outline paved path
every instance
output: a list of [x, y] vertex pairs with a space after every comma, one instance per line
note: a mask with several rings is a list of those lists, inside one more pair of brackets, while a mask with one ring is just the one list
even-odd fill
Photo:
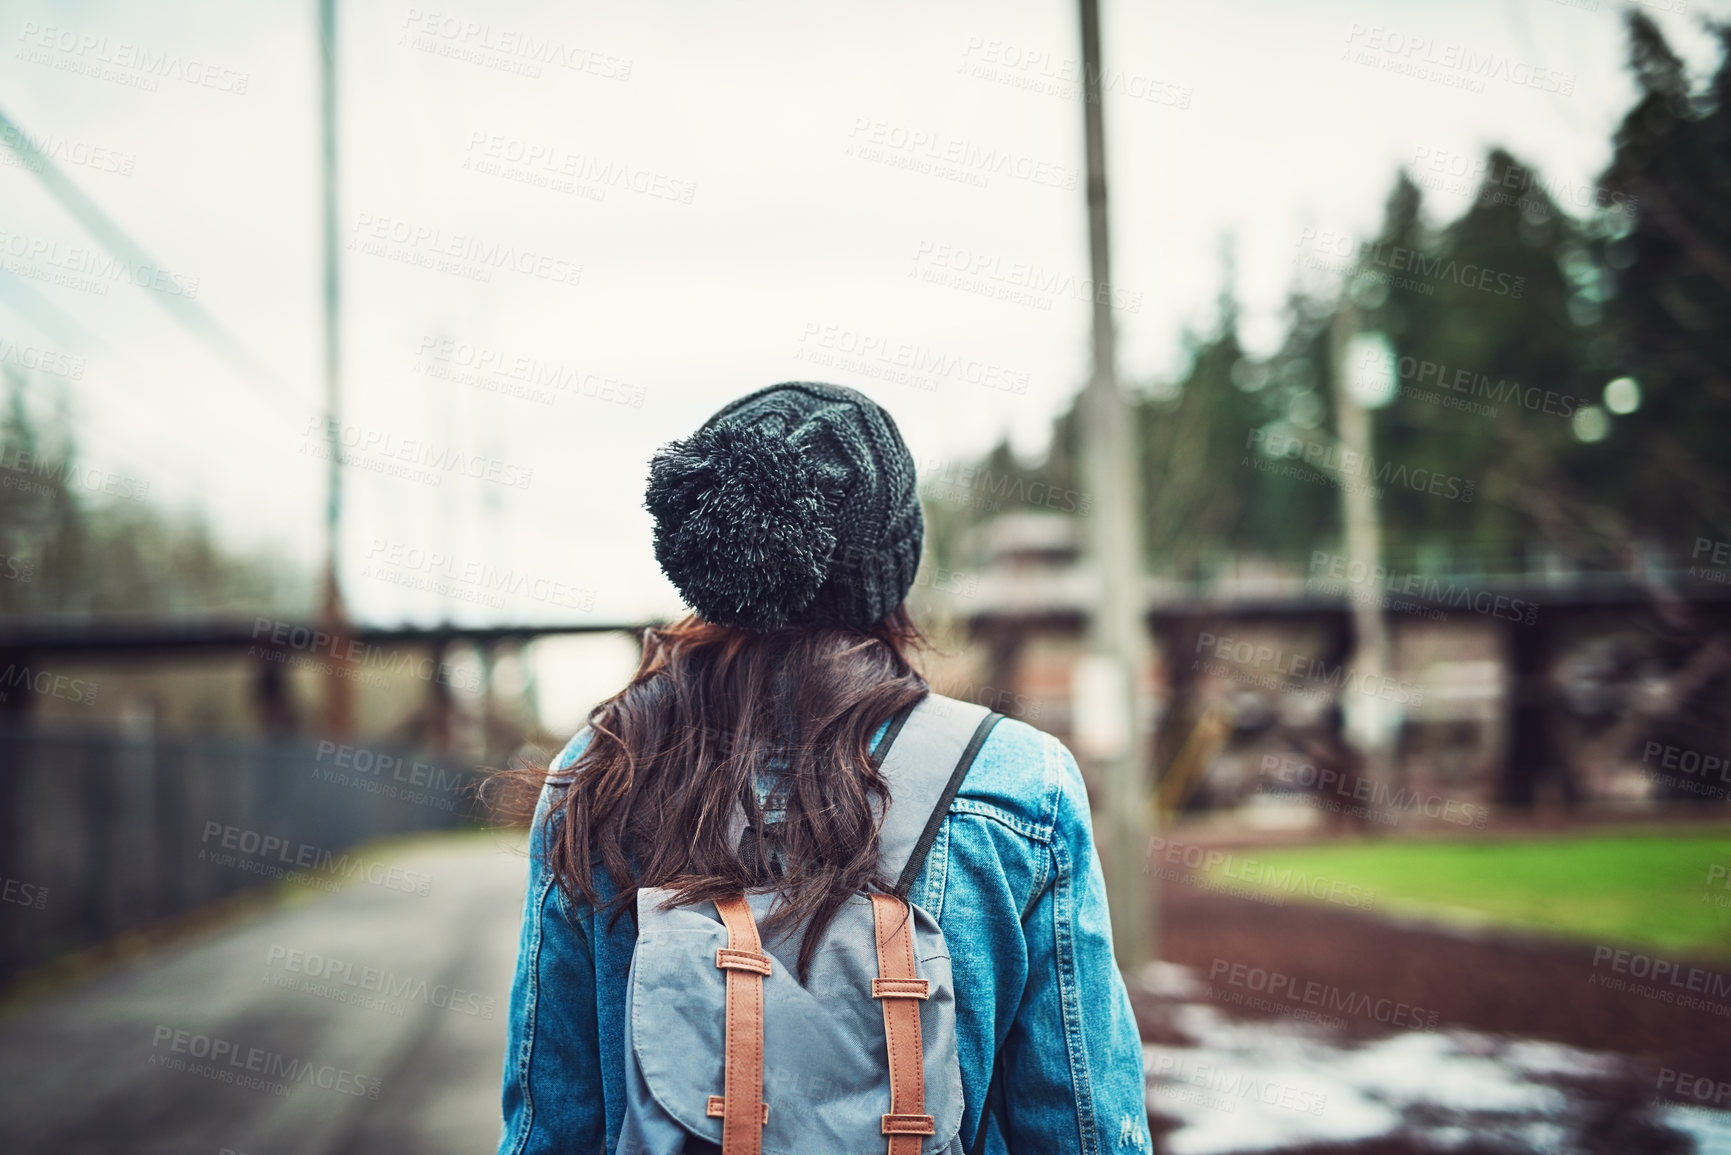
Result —
[[72, 1154], [121, 1152], [171, 1155], [379, 1155], [489, 1152], [498, 1141], [498, 1090], [509, 989], [527, 867], [519, 838], [471, 832], [365, 849], [365, 858], [401, 871], [287, 902], [243, 922], [181, 945], [0, 1018], [0, 1131], [6, 1151]]

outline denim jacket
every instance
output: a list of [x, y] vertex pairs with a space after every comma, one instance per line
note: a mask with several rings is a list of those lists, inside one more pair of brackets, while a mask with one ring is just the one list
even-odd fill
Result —
[[[961, 1138], [971, 1152], [998, 1052], [1001, 1086], [993, 1095], [986, 1151], [1055, 1155], [1150, 1151], [1141, 1042], [1125, 986], [1114, 962], [1106, 897], [1083, 781], [1072, 755], [1058, 740], [1019, 721], [1006, 718], [993, 729], [962, 785], [908, 897], [936, 916], [950, 948], [957, 999], [958, 1046], [965, 1102]], [[499, 1155], [614, 1151], [625, 1105], [622, 1013], [635, 933], [629, 913], [612, 927], [585, 902], [567, 904], [546, 864], [544, 849], [561, 784], [557, 773], [572, 766], [588, 741], [585, 729], [557, 757], [534, 819], [519, 958], [512, 988], [502, 1100], [504, 1123]], [[612, 884], [598, 871], [601, 895], [612, 897]]]

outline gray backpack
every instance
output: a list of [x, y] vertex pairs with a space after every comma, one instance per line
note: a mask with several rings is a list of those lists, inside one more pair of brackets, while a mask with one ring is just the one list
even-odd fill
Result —
[[[658, 909], [670, 891], [647, 888], [638, 894], [638, 935], [627, 984], [625, 1045], [627, 1105], [615, 1155], [879, 1155], [960, 1155], [963, 1104], [949, 948], [934, 916], [905, 900], [964, 776], [1000, 715], [976, 705], [932, 694], [893, 721], [874, 754], [893, 798], [879, 830], [883, 876], [898, 879], [894, 894], [859, 894], [845, 903], [827, 932], [802, 986], [795, 970], [801, 935], [789, 934], [766, 950], [756, 926], [771, 910], [775, 894], [767, 889], [712, 903]], [[729, 831], [735, 841], [749, 832], [740, 806]]]

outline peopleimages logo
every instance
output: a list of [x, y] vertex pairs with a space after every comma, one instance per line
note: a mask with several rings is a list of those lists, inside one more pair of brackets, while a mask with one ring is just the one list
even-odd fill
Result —
[[936, 391], [941, 381], [949, 380], [1017, 394], [1026, 394], [1031, 375], [981, 359], [963, 357], [916, 342], [904, 341], [880, 333], [811, 321], [804, 325], [796, 358], [828, 366], [843, 368], [928, 391]]
[[1694, 544], [1691, 555], [1692, 560], [1699, 561], [1705, 555], [1712, 564], [1718, 566], [1731, 566], [1731, 542], [1721, 541], [1703, 537], [1697, 537]]
[[[232, 95], [246, 95], [250, 77], [249, 73], [122, 40], [112, 40], [106, 36], [26, 20], [22, 23], [18, 38], [25, 47], [18, 58], [72, 72], [120, 82], [149, 92], [158, 90], [158, 80], [174, 80]], [[49, 53], [62, 54], [58, 62]]]
[[97, 683], [45, 670], [35, 669], [24, 663], [11, 663], [0, 671], [0, 703], [8, 701], [13, 691], [31, 692], [78, 705], [89, 705], [95, 703], [99, 687]]
[[333, 437], [339, 446], [344, 464], [393, 467], [408, 479], [439, 484], [445, 476], [454, 475], [519, 489], [527, 489], [533, 480], [534, 468], [467, 452], [451, 446], [437, 446], [419, 438], [402, 438], [392, 431], [333, 421], [317, 414], [309, 418], [303, 434], [303, 450], [310, 456], [329, 455], [329, 444]]
[[1207, 660], [1208, 656], [1244, 667], [1270, 670], [1273, 676], [1271, 688], [1279, 688], [1284, 678], [1291, 677], [1323, 687], [1348, 690], [1405, 705], [1422, 705], [1424, 689], [1404, 679], [1368, 676], [1344, 662], [1333, 664], [1296, 651], [1288, 652], [1282, 648], [1216, 635], [1205, 631], [1198, 634], [1195, 650], [1197, 657], [1194, 667], [1220, 673], [1231, 672]]
[[78, 465], [74, 461], [33, 454], [22, 448], [15, 446], [0, 450], [0, 471], [53, 481], [64, 487], [77, 486], [87, 492], [127, 500], [144, 501], [148, 495], [149, 483], [104, 469]]
[[[1614, 990], [1623, 990], [1687, 1009], [1705, 1010], [1720, 1017], [1731, 1017], [1731, 1003], [1720, 1001], [1731, 997], [1731, 976], [1699, 967], [1638, 952], [1598, 944], [1594, 950], [1591, 984]], [[1610, 973], [1602, 973], [1599, 969], [1603, 964]]]
[[[382, 1080], [329, 1064], [314, 1063], [263, 1048], [247, 1046], [224, 1038], [159, 1024], [153, 1028], [151, 1066], [184, 1071], [220, 1081], [284, 1096], [292, 1084], [307, 1085], [356, 1097], [377, 1100]], [[181, 1056], [204, 1062], [190, 1065]]]
[[482, 774], [450, 770], [436, 763], [339, 743], [327, 739], [319, 741], [314, 761], [332, 765], [343, 771], [382, 780], [387, 778], [401, 784], [440, 793], [454, 794], [477, 787], [483, 780]]
[[594, 609], [596, 591], [511, 568], [502, 569], [485, 560], [470, 559], [466, 561], [441, 551], [427, 550], [413, 544], [374, 538], [363, 559], [362, 576], [375, 578], [408, 588], [427, 589], [450, 596], [470, 591], [479, 596], [463, 598], [502, 608], [506, 596], [521, 597], [565, 608], [587, 611]]
[[1261, 773], [1285, 784], [1316, 792], [1319, 796], [1329, 793], [1358, 802], [1389, 816], [1415, 811], [1430, 819], [1481, 829], [1485, 827], [1489, 812], [1488, 805], [1460, 801], [1401, 787], [1327, 767], [1320, 767], [1307, 759], [1283, 754], [1269, 753], [1262, 756]]
[[936, 457], [922, 461], [917, 468], [920, 496], [930, 501], [957, 506], [973, 506], [989, 512], [999, 512], [1006, 503], [1041, 507], [1082, 517], [1091, 516], [1092, 504], [1090, 495], [1035, 479], [1031, 480], [981, 465], [964, 465]]
[[1171, 866], [1181, 865], [1195, 873], [1193, 879], [1179, 879], [1171, 871], [1161, 870], [1155, 877], [1194, 882], [1206, 888], [1209, 881], [1236, 883], [1221, 889], [1247, 897], [1256, 897], [1262, 892], [1274, 892], [1284, 895], [1301, 895], [1357, 909], [1366, 909], [1376, 904], [1377, 892], [1368, 888], [1290, 868], [1276, 868], [1272, 864], [1216, 848], [1208, 848], [1150, 835], [1144, 857], [1144, 874], [1150, 874], [1157, 859]]
[[85, 358], [32, 345], [21, 345], [14, 341], [0, 338], [0, 365], [14, 365], [24, 369], [63, 377], [74, 381], [82, 379], [86, 366]]
[[1445, 282], [1514, 299], [1521, 299], [1524, 293], [1525, 276], [1510, 274], [1471, 262], [1458, 262], [1451, 257], [1431, 256], [1411, 247], [1382, 241], [1360, 241], [1345, 232], [1305, 227], [1301, 231], [1295, 247], [1342, 261], [1340, 265], [1318, 264], [1314, 266], [1342, 273], [1356, 267], [1405, 274], [1430, 282]]
[[628, 82], [634, 61], [533, 31], [469, 19], [447, 12], [409, 7], [399, 26], [402, 32], [397, 43], [425, 52], [538, 78], [541, 74], [540, 65], [550, 65], [603, 79]]
[[[1414, 148], [1410, 163], [1417, 170], [1415, 183], [1431, 190], [1477, 194], [1483, 203], [1525, 203], [1530, 191], [1535, 189], [1556, 202], [1582, 210], [1612, 210], [1632, 213], [1638, 202], [1636, 197], [1602, 187], [1592, 180], [1550, 177], [1508, 160], [1421, 145]], [[1542, 203], [1538, 197], [1529, 198], [1535, 203]]]
[[1312, 1116], [1322, 1116], [1327, 1102], [1326, 1095], [1297, 1085], [1282, 1083], [1243, 1072], [1223, 1069], [1221, 1065], [1173, 1054], [1162, 1053], [1148, 1057], [1147, 1075], [1156, 1085], [1150, 1088], [1149, 1095], [1170, 1102], [1190, 1102], [1228, 1113], [1234, 1111], [1237, 1101], [1253, 1100], [1263, 1107], [1275, 1107]]
[[950, 165], [954, 176], [984, 188], [990, 176], [1002, 176], [1060, 189], [1075, 189], [1079, 174], [1075, 166], [1064, 166], [994, 146], [988, 147], [935, 130], [908, 127], [866, 117], [856, 117], [849, 133], [848, 155], [941, 176]]
[[1495, 80], [1559, 95], [1573, 96], [1576, 82], [1575, 74], [1535, 66], [1494, 52], [1353, 21], [1348, 27], [1346, 60], [1483, 93], [1485, 80]]
[[407, 674], [425, 681], [436, 681], [462, 689], [478, 690], [481, 685], [478, 674], [404, 650], [394, 650], [304, 625], [264, 618], [255, 618], [252, 636], [255, 643], [249, 650], [249, 656], [265, 657], [273, 647], [285, 651], [296, 651], [305, 656], [325, 655], [340, 666], [354, 666], [390, 674]]
[[0, 163], [34, 172], [42, 172], [46, 163], [76, 166], [126, 176], [131, 175], [137, 159], [134, 154], [51, 133], [33, 133], [11, 125], [0, 125], [0, 143], [7, 147], [0, 155]]
[[503, 269], [559, 284], [575, 286], [581, 284], [583, 265], [559, 257], [465, 233], [454, 233], [436, 226], [368, 212], [359, 212], [351, 229], [347, 247], [353, 250], [489, 283], [493, 271]]
[[1103, 303], [1125, 312], [1138, 313], [1144, 300], [1142, 291], [1130, 292], [1109, 283], [1048, 269], [1030, 262], [1006, 260], [1000, 256], [967, 247], [920, 239], [917, 243], [910, 275], [921, 280], [1047, 311], [1056, 299], [1062, 298], [1091, 303]]
[[446, 380], [493, 393], [553, 406], [563, 394], [636, 408], [643, 408], [647, 388], [575, 366], [517, 351], [429, 334], [422, 338], [412, 371], [439, 380]]
[[338, 852], [279, 836], [215, 821], [205, 822], [199, 860], [273, 877], [289, 878], [302, 871], [309, 875], [300, 881], [332, 888], [340, 880], [360, 880], [395, 891], [423, 896], [430, 894], [431, 875], [345, 852]]
[[608, 189], [620, 189], [651, 198], [691, 205], [695, 195], [697, 183], [581, 152], [575, 152], [554, 143], [528, 140], [475, 129], [470, 136], [461, 168], [487, 175], [498, 175], [557, 191], [576, 192], [585, 188], [597, 194], [589, 199], [603, 199]]
[[1140, 72], [1101, 68], [1076, 58], [1013, 43], [970, 36], [962, 54], [963, 62], [957, 72], [971, 77], [1069, 100], [1083, 100], [1087, 81], [1097, 83], [1103, 97], [1121, 96], [1180, 109], [1189, 109], [1195, 92], [1190, 87], [1158, 79]]
[[1662, 769], [1679, 771], [1692, 776], [1701, 776], [1704, 781], [1712, 778], [1731, 786], [1731, 755], [1708, 753], [1651, 740], [1644, 743], [1642, 763], [1658, 766]]
[[1357, 601], [1356, 593], [1340, 583], [1361, 587], [1362, 592], [1381, 598], [1379, 591], [1421, 599], [1424, 604], [1464, 609], [1497, 619], [1529, 625], [1536, 623], [1539, 604], [1521, 598], [1499, 594], [1431, 576], [1425, 576], [1380, 565], [1372, 566], [1361, 560], [1323, 551], [1312, 551], [1310, 563], [1311, 580], [1326, 579], [1318, 588], [1319, 592], [1344, 593]]
[[1226, 985], [1266, 995], [1271, 999], [1320, 1007], [1330, 1012], [1348, 1014], [1392, 1026], [1421, 1030], [1435, 1028], [1440, 1017], [1438, 1012], [1384, 998], [1374, 1000], [1362, 993], [1348, 991], [1338, 987], [1280, 972], [1215, 958], [1210, 965], [1209, 978], [1211, 982], [1225, 981]]
[[[1405, 355], [1398, 358], [1394, 365], [1404, 395], [1421, 400], [1435, 400], [1447, 407], [1494, 417], [1497, 410], [1478, 402], [1513, 403], [1531, 412], [1570, 418], [1575, 411], [1590, 403], [1577, 396], [1497, 378], [1475, 370]], [[1372, 374], [1387, 369], [1376, 349], [1367, 349], [1360, 360], [1360, 371]]]
[[[1713, 863], [1708, 866], [1706, 885], [1701, 894], [1701, 901], [1716, 907], [1725, 908], [1731, 907], [1731, 871], [1724, 863]], [[1716, 889], [1727, 893], [1715, 893]]]
[[39, 910], [46, 909], [48, 889], [43, 886], [7, 877], [0, 886], [0, 901]]
[[1380, 497], [1382, 487], [1390, 487], [1468, 502], [1475, 497], [1476, 481], [1386, 459], [1379, 460], [1331, 441], [1309, 437], [1277, 427], [1253, 427], [1248, 431], [1245, 449], [1258, 449], [1266, 458], [1300, 460], [1342, 487], [1364, 486]]
[[321, 740], [310, 776], [320, 782], [447, 812], [454, 812], [462, 799], [475, 793], [482, 781], [482, 774], [464, 775], [434, 764]]
[[1731, 1082], [1693, 1074], [1662, 1066], [1655, 1087], [1660, 1091], [1671, 1091], [1679, 1098], [1695, 1100], [1700, 1103], [1711, 1103], [1718, 1108], [1731, 1104]]
[[[390, 1000], [403, 1000], [488, 1020], [494, 1018], [497, 998], [444, 983], [430, 983], [427, 979], [402, 976], [391, 970], [273, 943], [267, 950], [266, 971], [281, 969], [282, 974], [268, 976], [272, 985], [368, 1006], [367, 995]], [[370, 1008], [391, 1011], [390, 1005]]]
[[52, 238], [4, 230], [0, 230], [0, 254], [57, 270], [74, 277], [89, 277], [94, 287], [100, 288], [105, 296], [107, 283], [128, 283], [141, 288], [195, 300], [199, 291], [200, 279], [153, 265], [139, 264], [98, 247], [78, 245], [65, 245]]

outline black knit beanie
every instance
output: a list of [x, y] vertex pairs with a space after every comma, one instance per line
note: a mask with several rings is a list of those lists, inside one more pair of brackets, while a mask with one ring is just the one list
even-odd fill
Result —
[[692, 436], [666, 444], [652, 459], [645, 506], [655, 518], [654, 549], [662, 569], [700, 616], [714, 623], [767, 631], [791, 625], [820, 624], [867, 630], [900, 606], [911, 588], [920, 558], [924, 525], [917, 494], [914, 462], [889, 414], [862, 393], [840, 386], [795, 381], [762, 389], [725, 405]]

